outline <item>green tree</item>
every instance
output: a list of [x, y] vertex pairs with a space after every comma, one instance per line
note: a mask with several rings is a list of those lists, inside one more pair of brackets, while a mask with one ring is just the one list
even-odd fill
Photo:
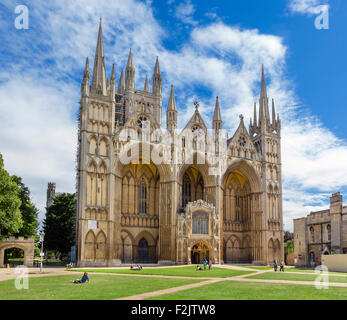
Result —
[[16, 182], [20, 189], [19, 196], [21, 201], [20, 210], [22, 217], [23, 225], [15, 236], [31, 237], [35, 235], [37, 231], [38, 223], [37, 219], [39, 210], [35, 206], [31, 201], [29, 188], [22, 182], [22, 178], [16, 176], [12, 176], [12, 179]]
[[75, 225], [76, 203], [75, 194], [63, 193], [55, 197], [52, 205], [47, 208], [46, 217], [43, 224], [45, 233], [44, 244], [44, 248], [55, 251], [57, 253], [68, 253], [74, 243], [75, 233]]
[[20, 229], [23, 225], [23, 221], [21, 216], [20, 209], [21, 201], [19, 197], [20, 189], [14, 180], [4, 168], [4, 164], [2, 155], [0, 153], [0, 238], [6, 238], [10, 236], [15, 235]]

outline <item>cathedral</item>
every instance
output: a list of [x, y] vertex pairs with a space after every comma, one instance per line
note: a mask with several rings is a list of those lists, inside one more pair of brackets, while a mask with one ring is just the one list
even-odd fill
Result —
[[[172, 85], [166, 109], [166, 127], [162, 126], [162, 77], [157, 56], [150, 86], [148, 76], [142, 89], [135, 89], [135, 69], [131, 49], [125, 70], [121, 72], [117, 81], [114, 64], [109, 79], [106, 73], [103, 42], [102, 25], [100, 21], [93, 71], [90, 83], [89, 62], [87, 57], [81, 88], [77, 161], [77, 226], [76, 230], [77, 260], [78, 266], [115, 266], [125, 263], [198, 264], [205, 258], [217, 263], [249, 263], [267, 265], [275, 259], [283, 260], [282, 184], [281, 171], [281, 121], [275, 111], [274, 101], [269, 103], [263, 67], [261, 77], [261, 86], [259, 102], [254, 104], [254, 116], [247, 130], [242, 114], [236, 131], [231, 138], [223, 131], [223, 120], [217, 96], [211, 125], [205, 123], [199, 111], [199, 103], [195, 102], [195, 109], [190, 121], [179, 128], [179, 117]], [[273, 107], [270, 117], [269, 104]]]

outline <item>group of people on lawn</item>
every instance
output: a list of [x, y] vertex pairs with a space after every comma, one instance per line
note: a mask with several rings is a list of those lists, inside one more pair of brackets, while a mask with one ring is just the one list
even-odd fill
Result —
[[132, 264], [130, 267], [130, 270], [135, 270], [133, 271], [139, 270], [139, 271], [143, 269], [144, 268], [140, 265], [137, 265], [135, 268]]
[[[278, 262], [275, 258], [274, 263], [274, 271], [277, 272], [278, 266]], [[282, 260], [280, 263], [280, 271], [279, 269], [280, 273], [282, 270], [284, 273], [284, 263]]]
[[205, 258], [204, 257], [203, 264], [203, 269], [199, 266], [201, 265], [197, 265], [196, 269], [197, 271], [202, 270], [206, 270], [208, 264], [209, 270], [209, 272], [212, 268], [212, 262], [210, 259], [209, 261]]
[[[203, 269], [202, 269], [200, 265], [197, 265], [196, 270], [198, 271], [200, 270], [206, 270], [208, 264], [209, 272], [212, 268], [212, 262], [210, 259], [209, 261], [205, 258], [204, 257], [203, 264]], [[89, 282], [89, 280], [90, 282], [87, 271], [86, 273], [85, 271], [81, 279], [77, 280], [74, 280], [73, 283], [82, 283]], [[132, 264], [130, 267], [130, 270], [141, 270], [144, 268], [140, 265], [137, 265], [135, 268]], [[278, 262], [275, 258], [274, 263], [274, 271], [276, 272], [278, 268]], [[280, 271], [283, 271], [284, 273], [284, 263], [282, 260], [280, 263]]]

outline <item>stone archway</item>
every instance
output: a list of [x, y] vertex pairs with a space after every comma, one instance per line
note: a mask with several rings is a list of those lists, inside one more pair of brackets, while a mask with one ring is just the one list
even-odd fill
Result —
[[145, 263], [149, 262], [149, 246], [147, 241], [145, 238], [141, 238], [138, 244], [138, 251], [137, 262], [141, 263]]
[[198, 264], [202, 263], [204, 259], [210, 260], [212, 254], [211, 249], [209, 245], [203, 241], [197, 241], [191, 248], [191, 263], [194, 264]]
[[24, 260], [23, 264], [28, 267], [32, 267], [33, 266], [34, 254], [34, 238], [29, 238], [17, 237], [19, 238], [12, 237], [8, 237], [10, 238], [0, 241], [0, 267], [4, 267], [3, 262], [4, 264], [4, 258], [5, 250], [13, 248], [18, 248], [24, 251]]
[[146, 231], [141, 231], [136, 237], [134, 241], [134, 250], [133, 248], [134, 258], [135, 262], [142, 263], [156, 263], [157, 261], [156, 250], [156, 242], [152, 235], [148, 232]]
[[[256, 169], [252, 164], [245, 160], [235, 160], [230, 162], [221, 179], [222, 196], [221, 203], [221, 217], [223, 228], [223, 235], [225, 246], [224, 260], [231, 262], [244, 262], [251, 263], [254, 261], [261, 260], [261, 249], [264, 245], [258, 240], [262, 239], [254, 236], [254, 229], [262, 229], [262, 220], [258, 217], [262, 215], [260, 211], [261, 205], [261, 180]], [[258, 212], [257, 217], [253, 214], [256, 207]]]

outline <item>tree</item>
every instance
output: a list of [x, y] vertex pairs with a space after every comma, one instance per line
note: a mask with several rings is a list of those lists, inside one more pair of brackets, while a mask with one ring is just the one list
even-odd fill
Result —
[[52, 250], [58, 253], [68, 253], [73, 245], [75, 237], [75, 225], [76, 203], [75, 194], [64, 193], [56, 196], [53, 201], [53, 204], [47, 208], [46, 217], [43, 224], [45, 233], [44, 246], [47, 250]]
[[9, 237], [18, 233], [20, 229], [23, 225], [23, 221], [21, 216], [20, 209], [21, 201], [19, 197], [20, 189], [14, 180], [4, 168], [4, 164], [3, 159], [0, 153], [0, 239]]
[[29, 188], [22, 182], [22, 177], [12, 176], [12, 178], [20, 188], [19, 197], [21, 201], [20, 210], [22, 217], [23, 225], [20, 229], [16, 235], [17, 236], [27, 237], [31, 237], [35, 235], [37, 231], [38, 223], [37, 219], [39, 211], [31, 201]]

